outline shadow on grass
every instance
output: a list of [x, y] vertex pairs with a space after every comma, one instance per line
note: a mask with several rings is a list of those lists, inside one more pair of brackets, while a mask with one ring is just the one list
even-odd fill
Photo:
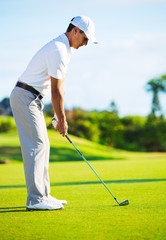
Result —
[[[66, 148], [60, 147], [62, 148], [55, 148], [51, 147], [50, 150], [50, 162], [58, 162], [75, 161], [82, 161], [82, 158], [73, 147], [73, 149]], [[86, 158], [88, 161], [95, 160], [123, 160], [123, 158], [116, 157], [112, 157], [111, 154], [107, 156], [106, 157], [101, 154], [98, 155], [92, 154], [91, 155], [86, 153], [87, 152], [82, 151], [82, 153]]]
[[13, 147], [3, 146], [5, 147], [0, 147], [1, 158], [2, 157], [5, 159], [13, 160], [22, 161], [21, 148], [19, 147]]
[[21, 206], [23, 207], [20, 206], [18, 207], [10, 207], [0, 208], [0, 213], [4, 213], [15, 212], [27, 212], [26, 207], [27, 206]]
[[31, 210], [26, 210], [26, 206], [22, 206], [24, 207], [12, 207], [0, 208], [0, 215], [1, 213], [5, 213], [20, 212], [25, 212], [29, 213], [39, 211], [43, 211], [41, 212], [45, 211], [49, 211], [47, 210], [35, 210], [37, 211]]
[[[164, 178], [162, 179], [132, 179], [116, 180], [105, 180], [104, 182], [107, 184], [115, 184], [132, 183], [138, 183], [155, 182], [159, 182], [166, 181], [166, 179]], [[51, 185], [52, 187], [57, 186], [73, 186], [82, 185], [86, 185], [103, 184], [99, 181], [86, 181], [82, 182], [65, 182], [55, 183], [51, 183]], [[0, 185], [0, 189], [13, 188], [24, 188], [27, 186], [25, 185]]]
[[[47, 210], [41, 210], [43, 209], [39, 210], [40, 209], [36, 210], [26, 210], [26, 206], [22, 206], [24, 207], [12, 207], [0, 208], [0, 215], [1, 213], [5, 213], [20, 212], [25, 212], [30, 213], [38, 211], [43, 211], [41, 212], [49, 211]], [[56, 211], [58, 210], [54, 210], [52, 211]]]
[[[51, 147], [50, 150], [50, 162], [58, 162], [77, 161], [82, 161], [82, 157], [74, 150], [76, 149], [62, 148], [55, 148]], [[22, 161], [21, 148], [19, 147], [13, 147], [3, 146], [5, 147], [0, 147], [0, 151], [1, 155], [4, 159], [14, 160], [18, 161]], [[123, 158], [116, 158], [111, 156], [111, 154], [106, 157], [103, 157], [102, 154], [101, 154], [97, 156], [93, 154], [87, 154], [83, 152], [82, 153], [86, 155], [87, 160], [91, 161], [92, 160], [123, 160]]]

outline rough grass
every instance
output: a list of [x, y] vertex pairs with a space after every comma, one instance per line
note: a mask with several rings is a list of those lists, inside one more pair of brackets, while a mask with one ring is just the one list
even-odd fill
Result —
[[49, 240], [56, 239], [60, 240], [67, 239], [100, 239], [104, 240], [109, 239], [139, 239], [166, 239], [165, 209], [166, 203], [166, 153], [134, 153], [112, 149], [77, 138], [71, 137], [78, 147], [88, 160], [91, 159], [90, 163], [106, 183], [115, 196], [121, 201], [129, 198], [130, 204], [124, 207], [119, 207], [112, 197], [100, 182], [86, 163], [82, 160], [76, 161], [79, 155], [68, 142], [53, 131], [49, 131], [49, 136], [52, 147], [50, 169], [51, 191], [52, 195], [68, 201], [68, 205], [63, 210], [57, 211], [48, 211], [26, 212], [26, 191], [23, 168], [21, 161], [20, 151], [18, 137], [15, 131], [4, 134], [0, 134], [0, 143], [1, 149], [7, 148], [3, 153], [3, 157], [10, 159], [11, 164], [4, 164], [0, 165], [0, 233], [1, 239], [42, 239]]

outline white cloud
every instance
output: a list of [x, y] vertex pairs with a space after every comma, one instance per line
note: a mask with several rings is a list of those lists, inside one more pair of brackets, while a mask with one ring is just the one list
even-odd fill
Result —
[[133, 36], [135, 42], [142, 45], [142, 46], [149, 47], [155, 47], [160, 48], [161, 46], [165, 48], [166, 50], [166, 44], [165, 46], [166, 38], [166, 33], [164, 32], [143, 32], [141, 33], [134, 33]]
[[161, 33], [163, 32], [140, 32], [136, 33], [130, 34], [130, 37], [128, 39], [124, 39], [115, 41], [115, 40], [110, 43], [109, 45], [112, 47], [132, 48], [134, 47], [141, 48], [147, 48], [145, 49], [154, 48], [161, 49], [161, 47], [165, 49], [166, 49], [166, 34], [165, 32]]
[[112, 42], [111, 46], [112, 44], [112, 47], [117, 47], [120, 48], [118, 47], [127, 48], [133, 48], [134, 46], [134, 40], [133, 39], [130, 39], [126, 40], [119, 40]]
[[130, 67], [130, 73], [132, 73], [134, 69], [138, 69], [137, 68], [141, 69], [141, 72], [155, 74], [158, 72], [160, 75], [160, 72], [165, 71], [166, 73], [166, 64], [165, 66], [166, 58], [166, 33], [165, 33], [144, 32], [146, 33], [135, 33], [128, 39], [113, 41], [110, 45], [110, 51], [112, 52], [112, 56], [110, 57], [110, 61], [112, 58], [112, 63], [116, 62], [120, 67], [120, 68], [125, 70], [126, 67], [128, 71]]

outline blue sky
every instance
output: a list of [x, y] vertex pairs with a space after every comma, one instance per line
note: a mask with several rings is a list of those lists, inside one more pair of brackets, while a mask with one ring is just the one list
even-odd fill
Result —
[[[100, 43], [97, 45], [89, 43], [87, 47], [83, 47], [73, 53], [68, 69], [66, 80], [66, 85], [65, 106], [68, 108], [77, 107], [81, 107], [85, 109], [96, 109], [100, 110], [107, 109], [112, 99], [116, 102], [121, 116], [128, 115], [146, 115], [150, 112], [151, 106], [151, 94], [146, 92], [145, 87], [148, 80], [166, 73], [166, 0], [87, 0], [83, 1], [73, 0], [63, 0], [59, 1], [53, 0], [4, 0], [0, 0], [0, 27], [1, 31], [0, 44], [0, 100], [4, 97], [9, 96], [11, 91], [19, 77], [25, 69], [28, 63], [37, 50], [49, 41], [65, 31], [71, 18], [78, 15], [87, 15], [94, 21], [96, 28], [96, 37]], [[160, 94], [161, 102], [164, 113], [166, 116], [166, 94]], [[50, 102], [50, 94], [44, 100], [45, 103]]]

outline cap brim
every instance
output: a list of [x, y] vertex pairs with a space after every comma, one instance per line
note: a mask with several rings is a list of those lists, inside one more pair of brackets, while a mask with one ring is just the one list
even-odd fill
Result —
[[95, 36], [88, 34], [85, 33], [88, 39], [94, 43], [94, 44], [98, 44], [98, 42], [96, 38], [95, 37]]

